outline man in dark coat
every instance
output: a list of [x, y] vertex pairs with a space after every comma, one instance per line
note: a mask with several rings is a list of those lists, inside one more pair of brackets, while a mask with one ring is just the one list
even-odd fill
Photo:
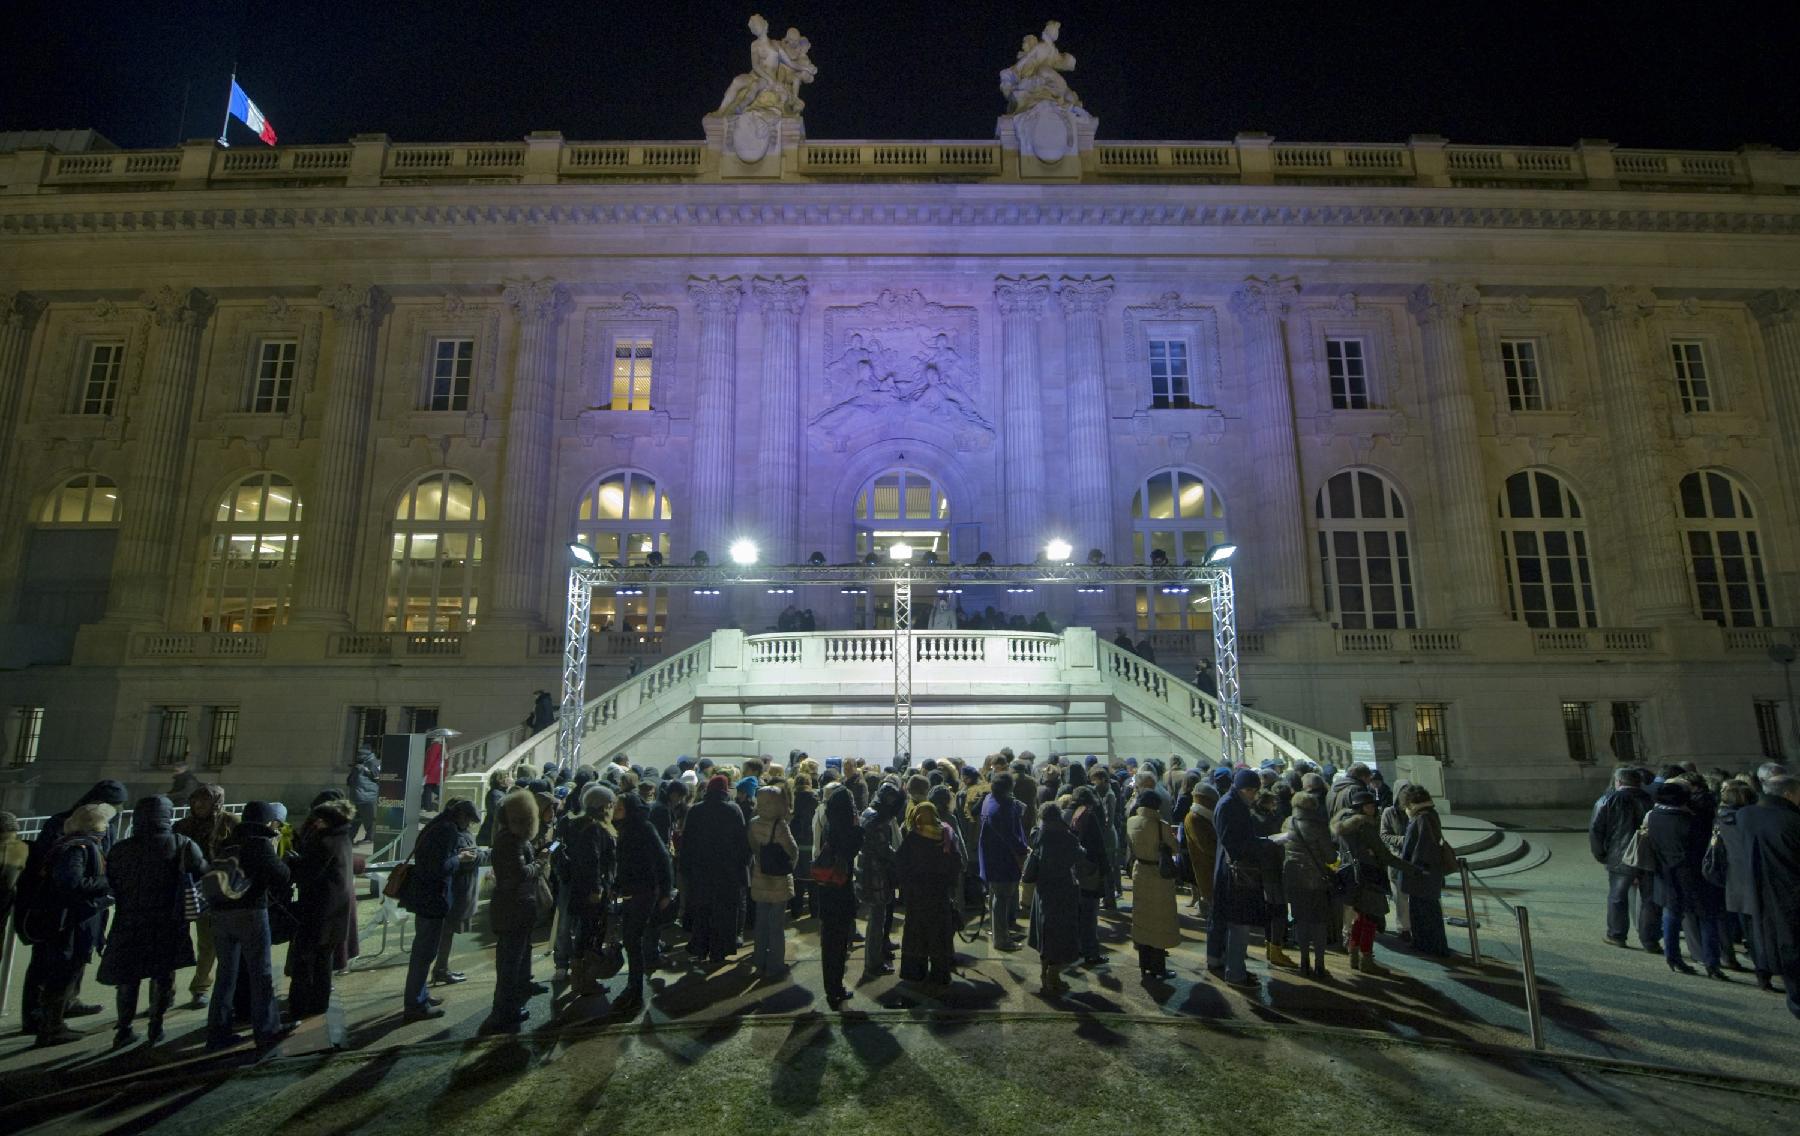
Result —
[[227, 843], [220, 848], [216, 860], [233, 859], [246, 886], [239, 895], [213, 900], [209, 911], [218, 963], [218, 988], [209, 1008], [207, 1048], [213, 1050], [233, 1047], [244, 1040], [233, 1031], [233, 994], [240, 975], [240, 962], [247, 969], [250, 986], [251, 1024], [258, 1047], [266, 1053], [292, 1028], [282, 1029], [273, 990], [268, 896], [271, 891], [285, 888], [291, 880], [291, 871], [275, 852], [276, 812], [268, 802], [254, 801], [247, 803], [241, 821]]
[[991, 942], [996, 950], [1012, 950], [1012, 928], [1018, 912], [1023, 861], [1028, 851], [1025, 833], [1023, 806], [1014, 796], [1014, 781], [1011, 773], [998, 773], [991, 780], [988, 795], [981, 805], [976, 849], [981, 878], [988, 888], [991, 899]]
[[105, 864], [106, 878], [118, 905], [97, 977], [101, 983], [116, 987], [116, 1048], [132, 1044], [138, 1038], [132, 1026], [138, 1007], [140, 984], [146, 980], [150, 983], [148, 1041], [154, 1047], [163, 1037], [165, 1015], [174, 1001], [174, 971], [195, 965], [195, 956], [183, 910], [184, 887], [207, 868], [207, 859], [194, 841], [173, 831], [173, 805], [166, 796], [142, 798], [135, 807], [132, 834], [113, 849]]
[[297, 855], [291, 860], [293, 879], [297, 887], [296, 926], [288, 949], [291, 1015], [297, 1019], [326, 1012], [336, 956], [346, 939], [356, 900], [350, 834], [355, 810], [348, 801], [333, 798], [314, 805], [297, 838]]
[[1595, 803], [1589, 826], [1590, 850], [1595, 860], [1605, 866], [1609, 878], [1606, 912], [1606, 940], [1616, 946], [1627, 947], [1627, 933], [1631, 923], [1630, 908], [1633, 894], [1638, 895], [1639, 908], [1636, 926], [1640, 944], [1653, 954], [1661, 951], [1661, 912], [1651, 896], [1650, 874], [1623, 865], [1622, 854], [1653, 805], [1637, 769], [1622, 767], [1615, 770], [1613, 788]]
[[404, 1019], [409, 1022], [440, 1018], [445, 1013], [427, 990], [427, 978], [440, 951], [445, 923], [452, 915], [457, 871], [465, 866], [472, 866], [478, 858], [474, 846], [461, 838], [479, 819], [472, 803], [459, 797], [422, 830], [414, 849], [413, 863], [400, 901], [415, 915], [415, 931], [403, 995]]
[[642, 1006], [644, 983], [654, 959], [659, 930], [674, 896], [674, 874], [667, 847], [650, 823], [641, 799], [629, 793], [616, 802], [619, 815], [615, 885], [621, 900], [623, 945], [628, 967], [627, 985], [614, 1009], [622, 1017], [634, 1017]]
[[1788, 1009], [1800, 1018], [1800, 779], [1779, 774], [1764, 781], [1764, 794], [1757, 805], [1741, 809], [1736, 816], [1748, 839], [1755, 893], [1754, 925], [1759, 945], [1758, 958], [1784, 978]]
[[356, 811], [355, 823], [350, 836], [353, 844], [360, 839], [373, 840], [375, 816], [378, 791], [379, 760], [373, 750], [366, 743], [358, 748], [346, 778], [346, 792]]
[[[1222, 798], [1214, 813], [1217, 848], [1213, 870], [1213, 900], [1207, 938], [1207, 968], [1233, 985], [1254, 986], [1257, 980], [1247, 972], [1245, 961], [1251, 930], [1266, 923], [1268, 915], [1260, 873], [1261, 865], [1273, 859], [1274, 848], [1262, 832], [1251, 807], [1262, 787], [1258, 772], [1242, 768], [1233, 775], [1230, 794]], [[1233, 865], [1237, 865], [1241, 880], [1234, 879]]]
[[82, 1035], [67, 1028], [63, 1021], [87, 963], [105, 943], [106, 910], [112, 903], [105, 873], [104, 841], [115, 812], [111, 805], [92, 801], [65, 814], [58, 826], [59, 835], [45, 854], [46, 876], [25, 917], [41, 984], [37, 1046], [54, 1046], [79, 1040]]
[[[44, 872], [43, 861], [61, 836], [68, 817], [77, 809], [90, 804], [106, 804], [117, 810], [128, 800], [125, 786], [118, 780], [100, 780], [72, 806], [48, 817], [28, 848], [27, 862], [21, 873], [21, 881], [32, 881]], [[34, 946], [26, 968], [21, 1001], [24, 1021], [24, 1033], [33, 1034], [38, 1032], [44, 981], [40, 974], [39, 948]], [[79, 1002], [79, 972], [73, 988], [69, 990], [63, 1015], [67, 1018], [101, 1013], [100, 1005]], [[113, 830], [109, 827], [99, 840], [102, 855], [111, 850]], [[27, 912], [22, 910], [17, 917], [22, 920]]]
[[697, 959], [703, 958], [716, 970], [738, 946], [740, 893], [748, 886], [749, 845], [742, 813], [732, 801], [730, 785], [722, 774], [710, 778], [701, 799], [687, 814], [681, 851], [690, 908], [696, 916], [688, 951]]
[[475, 811], [472, 802], [452, 801], [445, 811], [458, 813], [452, 822], [455, 827], [457, 865], [452, 881], [449, 913], [443, 923], [430, 981], [436, 985], [458, 984], [467, 980], [464, 974], [450, 969], [455, 934], [472, 930], [472, 921], [479, 899], [480, 868], [489, 865], [491, 854], [487, 848], [479, 845], [473, 829]]
[[893, 972], [892, 959], [897, 947], [891, 936], [893, 915], [898, 884], [897, 855], [900, 844], [899, 819], [908, 799], [898, 785], [888, 781], [881, 784], [872, 803], [858, 820], [863, 834], [860, 866], [869, 913], [865, 927], [864, 978], [872, 978]]

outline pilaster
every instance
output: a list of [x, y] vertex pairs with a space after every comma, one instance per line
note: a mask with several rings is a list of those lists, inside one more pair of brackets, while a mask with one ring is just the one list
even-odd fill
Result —
[[[1791, 531], [1800, 528], [1800, 289], [1779, 288], [1755, 297], [1749, 307], [1758, 322], [1768, 363], [1774, 422], [1775, 456], [1785, 497], [1784, 506]], [[1800, 579], [1789, 577], [1782, 599], [1781, 612], [1789, 623], [1800, 608]]]
[[776, 564], [797, 563], [800, 557], [800, 524], [802, 435], [800, 409], [800, 317], [807, 299], [808, 285], [804, 277], [755, 277], [750, 286], [762, 316], [762, 362], [758, 470], [762, 558]]
[[[26, 364], [37, 321], [47, 302], [27, 292], [0, 293], [0, 518], [14, 533], [22, 533], [23, 518], [18, 513], [25, 488], [12, 463], [26, 383]], [[11, 539], [0, 550], [0, 624], [12, 617], [23, 545], [22, 539]]]
[[1115, 291], [1112, 277], [1064, 277], [1058, 293], [1067, 324], [1068, 384], [1068, 468], [1070, 499], [1070, 538], [1077, 562], [1085, 559], [1091, 549], [1098, 549], [1112, 560], [1112, 520], [1114, 515], [1106, 380], [1102, 336], [1103, 313]]
[[1285, 319], [1300, 290], [1297, 279], [1269, 276], [1265, 278], [1249, 277], [1233, 294], [1231, 303], [1243, 329], [1253, 446], [1260, 490], [1257, 506], [1263, 536], [1254, 568], [1261, 593], [1259, 622], [1277, 623], [1312, 619], [1316, 616], [1308, 583], [1303, 497], [1299, 476], [1299, 459], [1285, 337]]
[[688, 278], [687, 290], [699, 316], [699, 351], [693, 424], [690, 539], [691, 550], [705, 550], [715, 563], [723, 563], [732, 518], [733, 458], [732, 444], [735, 413], [736, 318], [744, 290], [738, 277], [720, 278], [716, 276]]
[[1041, 353], [1039, 325], [1051, 292], [1048, 276], [997, 277], [994, 295], [1002, 315], [1002, 376], [1004, 427], [1003, 454], [1004, 521], [1008, 560], [1013, 563], [1032, 563], [1048, 534], [1043, 531], [1045, 488], [1043, 444]]

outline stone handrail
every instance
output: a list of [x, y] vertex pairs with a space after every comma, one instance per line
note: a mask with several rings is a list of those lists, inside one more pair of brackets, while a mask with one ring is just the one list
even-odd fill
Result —
[[[1763, 146], [1713, 152], [1619, 149], [1606, 142], [1586, 141], [1571, 147], [1468, 146], [1420, 135], [1404, 143], [1289, 142], [1258, 134], [1242, 134], [1230, 141], [1130, 141], [1098, 143], [1083, 168], [1082, 181], [1099, 184], [1140, 179], [1252, 185], [1297, 184], [1693, 192], [1790, 193], [1800, 187], [1800, 155]], [[76, 193], [87, 188], [150, 190], [217, 188], [411, 185], [441, 183], [721, 182], [717, 153], [701, 141], [567, 142], [557, 132], [538, 132], [516, 141], [396, 144], [383, 135], [361, 135], [344, 144], [221, 149], [210, 140], [196, 140], [172, 149], [62, 154], [45, 149], [0, 156], [0, 194]], [[1029, 180], [1009, 169], [995, 140], [808, 140], [799, 146], [797, 175], [822, 181], [936, 177], [960, 181]]]
[[[747, 674], [758, 682], [782, 682], [790, 671], [794, 679], [818, 678], [818, 668], [830, 667], [835, 678], [888, 681], [893, 663], [894, 636], [891, 631], [869, 631], [784, 633], [745, 636]], [[972, 670], [1006, 663], [1022, 677], [1054, 672], [1060, 662], [1060, 635], [1028, 632], [983, 632], [915, 630], [912, 635], [914, 663], [934, 666], [967, 664]]]

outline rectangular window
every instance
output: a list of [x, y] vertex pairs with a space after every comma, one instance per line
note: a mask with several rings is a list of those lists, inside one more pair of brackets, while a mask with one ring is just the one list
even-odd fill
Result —
[[1433, 756], [1447, 764], [1449, 760], [1446, 730], [1446, 705], [1439, 703], [1422, 703], [1415, 704], [1415, 749], [1420, 754]]
[[77, 413], [86, 415], [109, 416], [114, 413], [125, 351], [124, 342], [109, 341], [90, 343]]
[[1592, 762], [1594, 758], [1591, 741], [1591, 703], [1566, 701], [1561, 704], [1563, 726], [1570, 759], [1580, 762]]
[[1675, 340], [1670, 343], [1671, 356], [1675, 380], [1683, 414], [1706, 413], [1713, 411], [1713, 400], [1703, 343], [1698, 340]]
[[1759, 700], [1754, 703], [1754, 707], [1762, 754], [1767, 759], [1784, 760], [1786, 756], [1782, 735], [1781, 706], [1780, 702]]
[[1184, 409], [1193, 407], [1189, 345], [1185, 339], [1151, 339], [1148, 345], [1153, 409]]
[[45, 709], [42, 705], [25, 705], [17, 708], [18, 720], [10, 762], [17, 767], [33, 763], [39, 757]]
[[436, 728], [439, 720], [439, 707], [435, 706], [403, 706], [403, 714], [406, 725], [406, 733], [423, 733]]
[[651, 394], [653, 351], [653, 341], [648, 338], [619, 337], [615, 341], [610, 409], [616, 411], [647, 411], [651, 409]]
[[1364, 703], [1364, 713], [1365, 727], [1371, 731], [1391, 733], [1393, 728], [1393, 705], [1389, 703]]
[[1641, 718], [1641, 703], [1616, 701], [1611, 703], [1611, 731], [1609, 742], [1614, 757], [1620, 762], [1641, 763], [1645, 757]]
[[258, 367], [250, 402], [250, 410], [254, 413], [286, 414], [289, 410], [297, 360], [298, 342], [291, 340], [267, 340], [260, 344]]
[[382, 737], [386, 734], [386, 707], [357, 707], [352, 710], [355, 744], [361, 745], [366, 744], [376, 753], [380, 753]]
[[1326, 353], [1332, 408], [1338, 410], [1368, 410], [1371, 405], [1368, 386], [1365, 346], [1361, 339], [1327, 338]]
[[239, 711], [237, 707], [216, 706], [209, 708], [210, 725], [207, 752], [207, 768], [218, 769], [230, 765], [235, 748]]
[[1506, 384], [1509, 407], [1514, 412], [1542, 411], [1547, 408], [1540, 367], [1538, 342], [1530, 339], [1507, 339], [1500, 342], [1501, 361]]
[[155, 761], [161, 765], [178, 765], [186, 762], [188, 758], [188, 741], [187, 736], [188, 708], [179, 706], [162, 706], [158, 709], [158, 731], [155, 752]]
[[432, 411], [464, 412], [468, 410], [473, 367], [474, 339], [440, 339], [435, 342], [433, 368], [427, 408]]

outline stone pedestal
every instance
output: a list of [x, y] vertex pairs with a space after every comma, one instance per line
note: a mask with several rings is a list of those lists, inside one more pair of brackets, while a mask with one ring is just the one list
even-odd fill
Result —
[[721, 180], [798, 180], [801, 150], [805, 142], [804, 119], [763, 110], [723, 115], [715, 113], [704, 116], [702, 121], [705, 140], [704, 172], [715, 174]]
[[1003, 176], [1013, 180], [1079, 180], [1084, 173], [1097, 170], [1097, 155], [1093, 149], [1099, 120], [1078, 108], [1067, 108], [1049, 102], [1037, 104], [1020, 113], [1001, 116], [997, 121], [996, 135], [1001, 145]]

